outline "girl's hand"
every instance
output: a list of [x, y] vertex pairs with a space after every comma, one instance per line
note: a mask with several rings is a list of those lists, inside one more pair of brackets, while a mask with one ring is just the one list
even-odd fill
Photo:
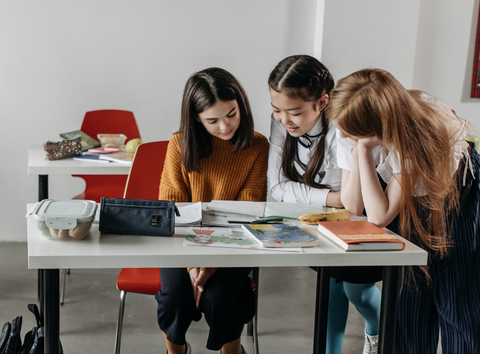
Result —
[[209, 273], [208, 273], [203, 270], [198, 269], [200, 268], [192, 268], [190, 271], [190, 277], [193, 290], [194, 299], [196, 306], [197, 310], [199, 308], [199, 304], [204, 288], [205, 285], [210, 276]]
[[375, 135], [372, 135], [370, 136], [358, 139], [358, 146], [367, 147], [365, 148], [372, 149], [377, 146], [382, 145], [383, 141]]
[[358, 143], [358, 139], [354, 139], [350, 137], [345, 137], [345, 140], [351, 145], [355, 147], [356, 147]]

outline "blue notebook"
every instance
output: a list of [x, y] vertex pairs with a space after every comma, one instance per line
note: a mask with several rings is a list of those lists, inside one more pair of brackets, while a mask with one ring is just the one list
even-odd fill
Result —
[[242, 228], [257, 240], [261, 244], [265, 247], [310, 247], [318, 245], [321, 241], [317, 237], [310, 235], [294, 224], [243, 224]]

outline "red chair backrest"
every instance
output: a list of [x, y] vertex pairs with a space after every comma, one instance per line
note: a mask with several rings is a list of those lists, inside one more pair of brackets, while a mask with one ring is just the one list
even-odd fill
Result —
[[98, 110], [96, 111], [91, 111], [86, 113], [82, 123], [81, 130], [94, 139], [98, 141], [97, 134], [123, 134], [127, 136], [126, 142], [132, 139], [141, 138], [139, 130], [133, 113], [129, 111], [117, 110]]
[[159, 195], [159, 187], [165, 159], [167, 148], [169, 141], [160, 141], [156, 142], [145, 143], [138, 146], [132, 164], [125, 188], [124, 198], [133, 199], [146, 199], [157, 200]]

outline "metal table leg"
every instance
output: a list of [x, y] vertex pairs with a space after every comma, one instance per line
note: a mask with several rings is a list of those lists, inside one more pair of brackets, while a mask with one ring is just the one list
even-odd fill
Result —
[[327, 336], [328, 308], [329, 298], [330, 274], [330, 267], [319, 267], [317, 270], [317, 290], [316, 294], [315, 317], [314, 337], [313, 354], [325, 354], [326, 350]]
[[45, 328], [44, 339], [45, 354], [59, 354], [60, 350], [59, 346], [60, 344], [59, 334], [60, 330], [60, 316], [59, 293], [59, 269], [43, 269], [44, 275], [44, 324]]
[[[38, 175], [38, 202], [48, 198], [49, 191], [48, 190], [48, 175]], [[38, 299], [40, 306], [40, 313], [43, 314], [43, 270], [39, 269], [37, 273], [38, 273], [37, 280], [38, 278], [37, 285], [37, 293]]]
[[401, 266], [384, 266], [384, 272], [382, 292], [381, 312], [380, 319], [379, 335], [378, 354], [388, 354], [394, 352], [395, 335], [397, 314], [397, 303], [400, 286], [400, 282]]

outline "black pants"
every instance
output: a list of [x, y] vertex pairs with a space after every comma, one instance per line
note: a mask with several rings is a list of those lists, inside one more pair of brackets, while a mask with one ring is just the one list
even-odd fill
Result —
[[240, 337], [245, 323], [249, 322], [255, 314], [255, 299], [251, 288], [249, 275], [252, 268], [219, 268], [208, 280], [201, 298], [199, 311], [195, 307], [191, 280], [186, 268], [166, 268], [160, 270], [160, 277], [162, 285], [162, 290], [156, 294], [158, 305], [157, 313], [159, 326], [173, 344], [182, 345], [186, 344], [185, 335], [192, 321], [200, 321], [203, 312], [210, 329], [206, 347], [210, 350], [220, 350], [224, 344], [234, 341]]

